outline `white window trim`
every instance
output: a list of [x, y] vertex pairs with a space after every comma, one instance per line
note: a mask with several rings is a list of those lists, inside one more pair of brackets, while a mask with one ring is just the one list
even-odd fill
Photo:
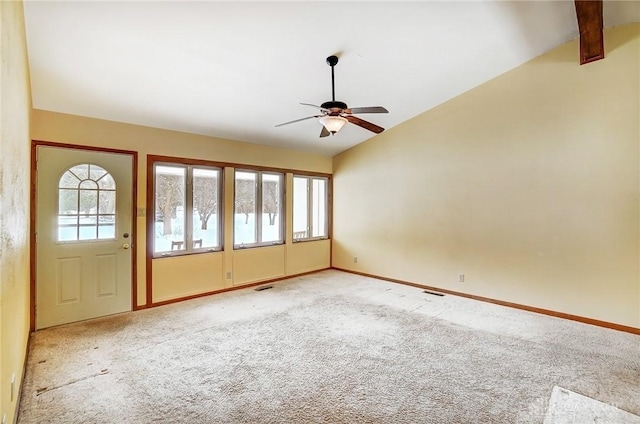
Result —
[[[235, 174], [238, 172], [252, 173], [256, 174], [256, 178], [254, 190], [255, 194], [255, 202], [256, 206], [254, 210], [255, 218], [255, 238], [256, 242], [252, 243], [244, 243], [236, 244], [234, 231], [234, 250], [240, 250], [258, 247], [274, 246], [285, 244], [285, 219], [284, 219], [286, 207], [284, 200], [286, 199], [286, 176], [284, 173], [272, 171], [263, 171], [247, 168], [234, 168], [234, 187], [233, 210], [233, 218], [234, 222], [233, 227], [235, 231], [236, 207], [236, 192], [235, 187], [236, 181]], [[262, 199], [262, 178], [263, 174], [275, 175], [279, 177], [281, 190], [279, 194], [279, 215], [278, 219], [280, 226], [280, 239], [276, 241], [262, 242], [262, 227], [263, 213], [262, 208], [263, 204]]]
[[[329, 195], [330, 179], [327, 177], [304, 175], [295, 175], [294, 173], [293, 178], [301, 178], [307, 180], [307, 220], [306, 237], [293, 238], [292, 242], [295, 243], [309, 241], [329, 239], [329, 224], [330, 220], [329, 213], [330, 209], [329, 204]], [[312, 208], [313, 204], [313, 180], [322, 180], [326, 182], [325, 191], [325, 206], [324, 210], [326, 223], [326, 235], [318, 236], [311, 236], [313, 233], [313, 212]], [[295, 199], [292, 200], [295, 204]]]

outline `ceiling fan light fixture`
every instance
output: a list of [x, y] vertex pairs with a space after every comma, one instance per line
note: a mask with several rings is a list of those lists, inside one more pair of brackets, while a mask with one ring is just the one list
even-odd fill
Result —
[[320, 117], [319, 121], [332, 135], [339, 131], [348, 121], [344, 118], [340, 116], [327, 116]]
[[327, 58], [327, 64], [331, 65], [332, 93], [332, 100], [323, 103], [319, 106], [308, 103], [301, 103], [301, 105], [310, 106], [320, 110], [320, 114], [318, 114], [276, 125], [276, 127], [287, 125], [306, 120], [319, 118], [319, 121], [323, 126], [319, 137], [321, 138], [336, 134], [348, 122], [372, 132], [379, 134], [385, 129], [353, 115], [365, 113], [388, 113], [388, 110], [380, 106], [349, 108], [346, 103], [335, 100], [335, 89], [334, 68], [338, 61], [338, 56], [331, 56]]

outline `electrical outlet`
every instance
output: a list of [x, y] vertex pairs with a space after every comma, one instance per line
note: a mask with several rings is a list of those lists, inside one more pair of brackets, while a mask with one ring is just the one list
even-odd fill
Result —
[[226, 274], [226, 278], [229, 279], [233, 278], [232, 277], [232, 273], [231, 272], [227, 272]]
[[465, 274], [461, 274], [463, 273], [459, 274], [458, 279], [459, 282], [464, 282], [465, 280]]
[[353, 262], [356, 263], [358, 262], [358, 260], [357, 256], [354, 256], [353, 258]]
[[11, 378], [10, 395], [11, 402], [15, 401], [14, 400], [15, 394], [15, 384], [16, 376], [14, 372]]

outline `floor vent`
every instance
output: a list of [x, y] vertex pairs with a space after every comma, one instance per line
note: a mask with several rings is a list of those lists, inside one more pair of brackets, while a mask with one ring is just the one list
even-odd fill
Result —
[[442, 297], [445, 296], [444, 294], [430, 291], [426, 290], [424, 290], [423, 293], [429, 294], [431, 295], [438, 296]]
[[254, 289], [254, 290], [259, 291], [261, 291], [273, 288], [273, 286], [272, 285], [268, 285], [266, 286], [261, 286]]

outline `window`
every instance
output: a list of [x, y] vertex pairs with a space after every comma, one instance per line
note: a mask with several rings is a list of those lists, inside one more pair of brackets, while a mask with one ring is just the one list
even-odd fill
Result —
[[279, 173], [265, 172], [246, 170], [235, 170], [235, 202], [234, 225], [234, 248], [240, 248], [284, 243], [282, 211], [284, 192], [283, 187], [284, 175]]
[[65, 171], [58, 182], [58, 223], [57, 240], [61, 242], [115, 239], [116, 212], [116, 184], [114, 179], [105, 169], [93, 164], [78, 164]]
[[166, 256], [175, 253], [183, 253], [220, 250], [222, 246], [221, 189], [221, 168], [168, 163], [155, 163], [154, 168], [155, 189], [154, 216], [154, 253]]
[[293, 181], [293, 242], [305, 240], [324, 238], [328, 238], [328, 178], [303, 176], [294, 176]]

